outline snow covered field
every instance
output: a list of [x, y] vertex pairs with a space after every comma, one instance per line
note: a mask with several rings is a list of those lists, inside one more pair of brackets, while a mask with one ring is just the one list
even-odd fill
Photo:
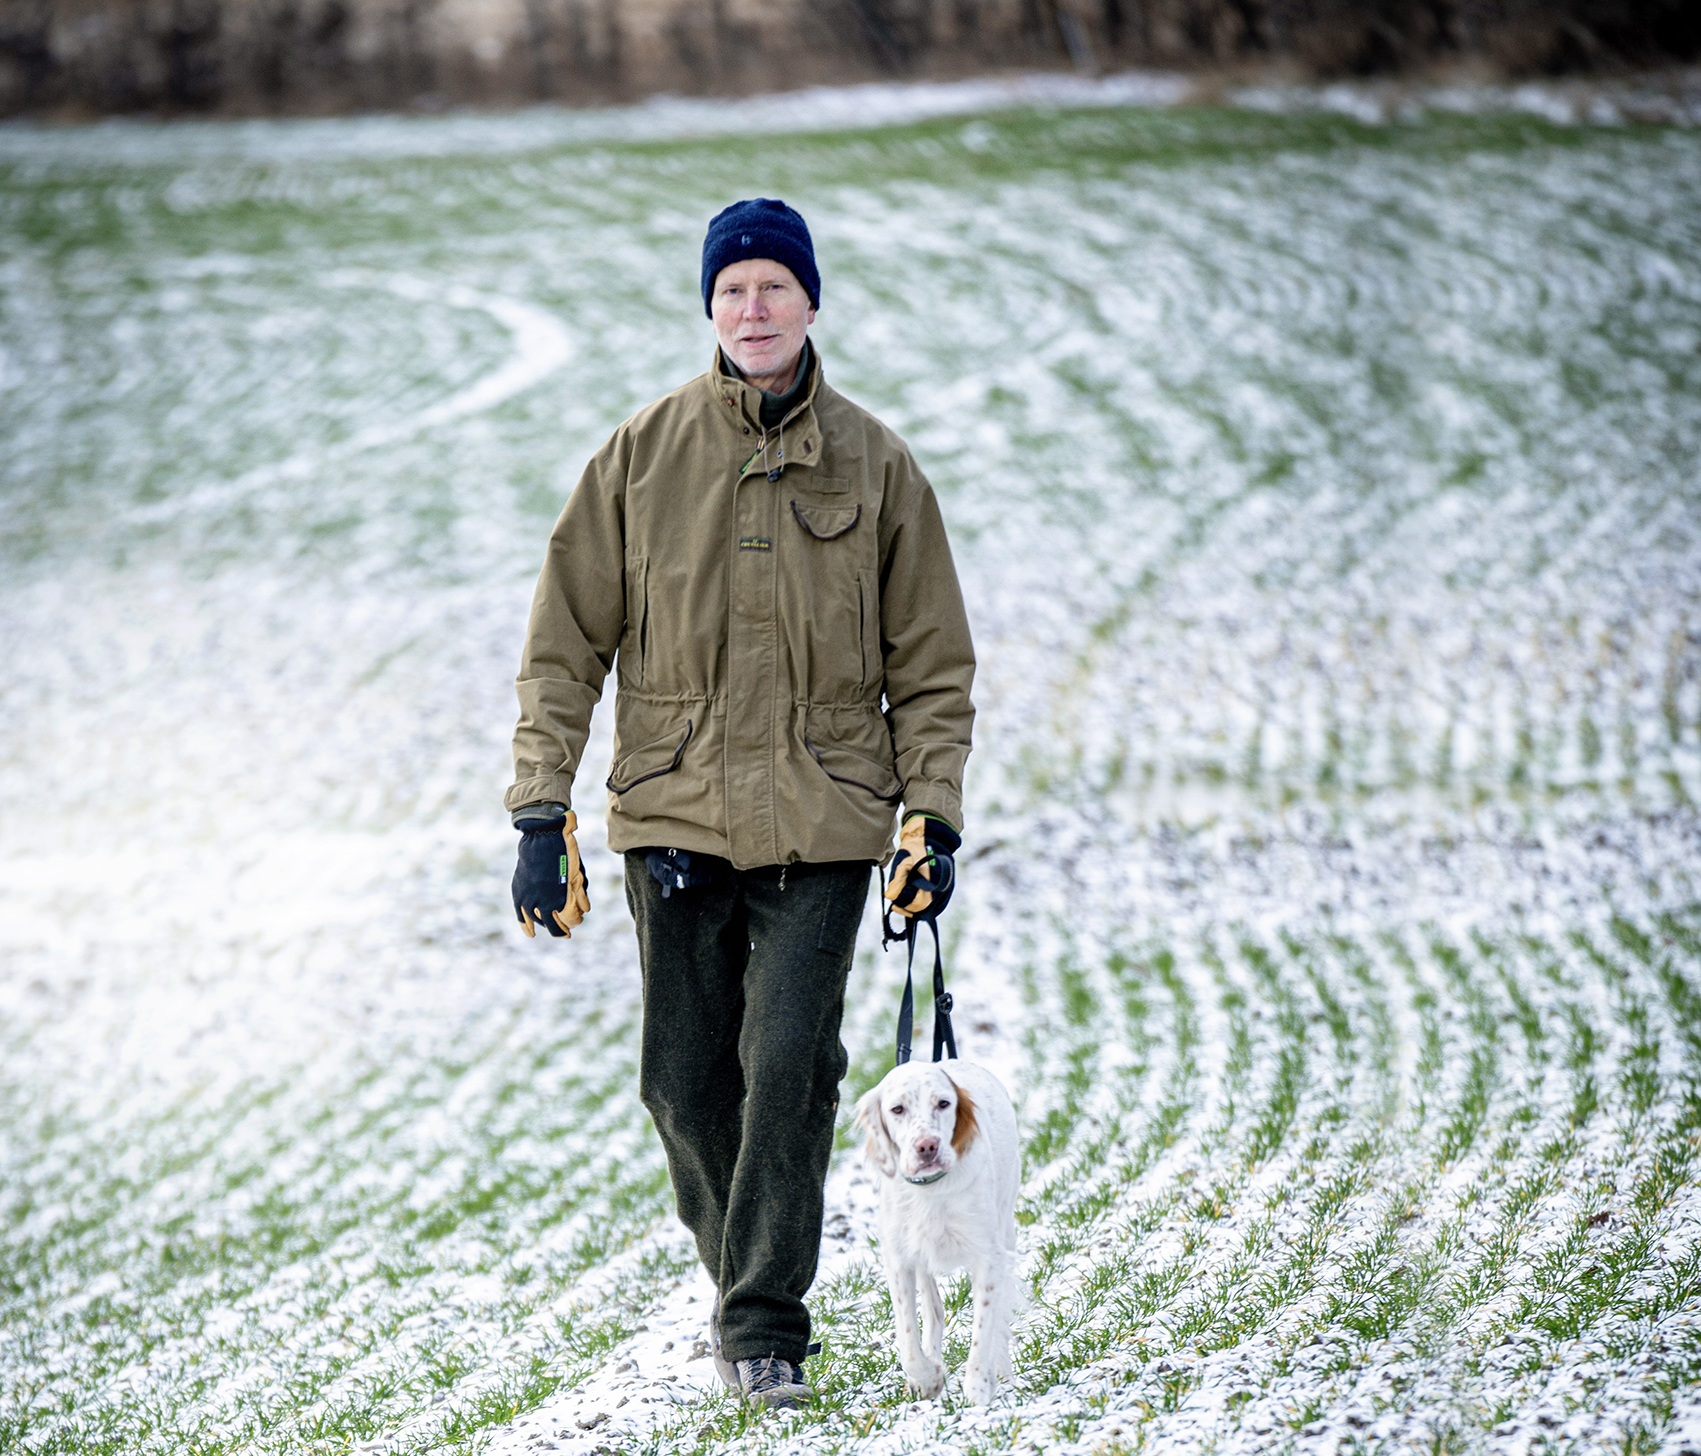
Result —
[[[1321, 110], [1136, 109], [1158, 93], [1030, 97], [1060, 110], [866, 98], [870, 131], [824, 101], [818, 135], [779, 107], [518, 117], [0, 131], [0, 1450], [50, 1453], [609, 1451], [1694, 1452], [1701, 1446], [1701, 133], [1443, 111], [1376, 126]], [[961, 890], [946, 920], [960, 1040], [1015, 1091], [1026, 1147], [1018, 1382], [987, 1412], [905, 1401], [869, 1234], [873, 1193], [845, 1133], [816, 1294], [818, 1410], [752, 1421], [716, 1388], [701, 1346], [707, 1305], [635, 1087], [636, 951], [598, 813], [611, 714], [601, 712], [579, 795], [594, 912], [570, 945], [525, 941], [506, 903], [513, 837], [501, 809], [520, 632], [546, 534], [585, 457], [624, 415], [709, 362], [695, 272], [705, 218], [736, 195], [783, 195], [811, 220], [825, 276], [818, 335], [832, 380], [907, 435], [942, 496], [982, 656]], [[854, 1095], [888, 1064], [901, 963], [879, 952], [870, 915], [846, 1033]]]

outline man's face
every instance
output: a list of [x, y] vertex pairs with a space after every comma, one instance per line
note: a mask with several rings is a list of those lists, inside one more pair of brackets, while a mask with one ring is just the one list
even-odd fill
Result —
[[789, 371], [803, 346], [807, 329], [816, 316], [807, 294], [790, 269], [773, 260], [751, 259], [727, 265], [716, 277], [711, 301], [712, 321], [722, 350], [746, 377], [757, 383]]

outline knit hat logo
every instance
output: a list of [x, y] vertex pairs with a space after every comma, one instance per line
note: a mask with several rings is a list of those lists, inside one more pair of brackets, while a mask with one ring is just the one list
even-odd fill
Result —
[[778, 199], [758, 198], [735, 202], [712, 219], [706, 233], [702, 253], [701, 286], [706, 315], [713, 317], [712, 300], [715, 278], [727, 265], [751, 259], [769, 259], [787, 266], [807, 294], [813, 307], [820, 307], [820, 279], [809, 230], [802, 216]]

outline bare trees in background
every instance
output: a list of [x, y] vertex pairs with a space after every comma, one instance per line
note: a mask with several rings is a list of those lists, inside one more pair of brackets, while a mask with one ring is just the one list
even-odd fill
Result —
[[1277, 67], [1317, 76], [1420, 73], [1465, 65], [1513, 75], [1616, 70], [1693, 61], [1701, 51], [1701, 5], [1694, 0], [0, 0], [0, 114], [128, 112], [288, 113], [550, 100], [574, 103], [629, 98], [659, 92], [732, 93], [865, 78], [959, 76], [1001, 67]]

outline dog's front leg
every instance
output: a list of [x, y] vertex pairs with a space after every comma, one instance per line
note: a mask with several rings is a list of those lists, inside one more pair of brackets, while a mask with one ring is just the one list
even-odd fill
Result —
[[993, 1258], [973, 1271], [971, 1280], [974, 1314], [970, 1354], [964, 1371], [964, 1396], [972, 1404], [988, 1404], [995, 1398], [998, 1375], [1010, 1373], [1009, 1326], [1014, 1293], [1013, 1276], [1007, 1258]]
[[924, 1323], [922, 1347], [924, 1355], [943, 1370], [943, 1352], [945, 1325], [945, 1311], [936, 1278], [929, 1274], [922, 1274], [919, 1279], [924, 1306], [922, 1311]]
[[917, 1323], [917, 1283], [919, 1278], [937, 1301], [937, 1292], [931, 1277], [920, 1275], [916, 1267], [888, 1262], [886, 1270], [895, 1320], [900, 1362], [908, 1382], [922, 1399], [935, 1399], [943, 1388], [945, 1373], [942, 1362], [925, 1354]]

